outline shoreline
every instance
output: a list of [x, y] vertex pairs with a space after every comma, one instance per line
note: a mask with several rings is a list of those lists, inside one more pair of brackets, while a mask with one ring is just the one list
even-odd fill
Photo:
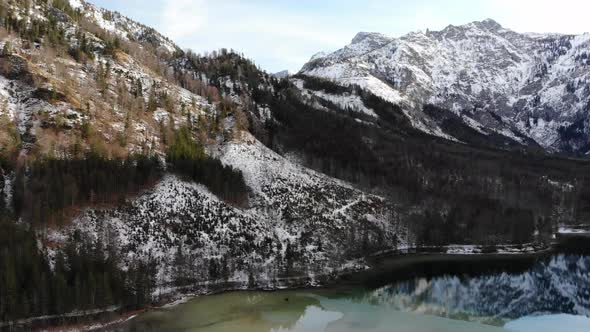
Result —
[[[564, 243], [557, 241], [547, 245], [524, 245], [511, 247], [522, 247], [527, 246], [527, 250], [511, 251], [505, 250], [508, 246], [500, 246], [490, 247], [467, 245], [434, 246], [399, 249], [375, 253], [365, 259], [366, 265], [364, 269], [359, 266], [356, 270], [345, 269], [330, 274], [284, 278], [279, 280], [265, 281], [266, 286], [254, 287], [238, 282], [204, 282], [187, 287], [180, 287], [183, 291], [166, 296], [155, 305], [146, 308], [118, 313], [121, 307], [115, 306], [107, 308], [75, 312], [66, 314], [27, 318], [8, 323], [4, 322], [0, 323], [0, 331], [23, 328], [35, 331], [91, 331], [125, 323], [147, 312], [155, 310], [168, 310], [202, 296], [208, 296], [230, 292], [247, 291], [262, 291], [269, 292], [285, 290], [349, 287], [354, 285], [373, 288], [388, 283], [418, 276], [428, 277], [433, 275], [451, 273], [487, 273], [495, 269], [510, 267], [516, 272], [523, 270], [539, 259], [548, 257], [560, 253], [569, 253]], [[43, 324], [43, 321], [59, 320], [79, 318], [83, 321], [55, 325]], [[563, 238], [578, 240], [589, 239], [586, 235], [577, 234], [572, 236], [568, 235]], [[429, 269], [416, 268], [428, 263]], [[95, 320], [89, 317], [105, 315]], [[461, 248], [470, 250], [455, 250]], [[585, 253], [590, 252], [584, 248]]]

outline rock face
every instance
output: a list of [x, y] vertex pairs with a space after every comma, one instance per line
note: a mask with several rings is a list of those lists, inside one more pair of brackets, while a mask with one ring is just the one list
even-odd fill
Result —
[[448, 109], [465, 118], [465, 123], [474, 128], [491, 129], [522, 142], [521, 135], [533, 140], [548, 151], [587, 154], [590, 150], [590, 129], [589, 125], [590, 103], [590, 35], [522, 34], [504, 28], [495, 21], [489, 19], [460, 26], [449, 26], [441, 31], [415, 32], [395, 39], [376, 33], [358, 33], [349, 45], [331, 54], [316, 56], [301, 69], [301, 74], [326, 78], [344, 85], [356, 84], [385, 99], [403, 106], [415, 126], [433, 134], [439, 132], [436, 121], [421, 111], [426, 103]]

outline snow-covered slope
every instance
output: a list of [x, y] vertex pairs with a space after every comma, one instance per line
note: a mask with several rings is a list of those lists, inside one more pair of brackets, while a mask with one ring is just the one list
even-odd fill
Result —
[[[169, 174], [153, 189], [124, 206], [114, 210], [87, 210], [67, 228], [50, 232], [48, 238], [55, 243], [64, 242], [68, 235], [77, 230], [108, 245], [114, 244], [126, 263], [130, 264], [136, 259], [146, 260], [150, 257], [156, 261], [159, 269], [158, 284], [163, 288], [178, 278], [177, 250], [182, 250], [187, 261], [186, 272], [194, 282], [231, 282], [236, 287], [260, 286], [271, 287], [293, 284], [314, 284], [344, 269], [364, 269], [363, 261], [358, 259], [370, 252], [407, 246], [407, 230], [399, 221], [394, 207], [380, 197], [366, 194], [342, 182], [294, 164], [267, 148], [247, 133], [243, 133], [241, 140], [225, 143], [216, 150], [223, 162], [241, 170], [252, 190], [250, 207], [243, 209], [235, 208], [218, 199], [203, 186], [183, 181]], [[227, 270], [216, 275], [211, 274], [214, 265]], [[287, 270], [290, 278], [284, 280]]]
[[590, 110], [590, 35], [522, 34], [504, 28], [494, 21], [489, 19], [460, 26], [450, 26], [441, 31], [413, 32], [399, 38], [391, 38], [375, 33], [359, 33], [349, 45], [331, 54], [316, 56], [301, 69], [301, 74], [326, 78], [345, 85], [356, 84], [391, 102], [399, 104], [406, 110], [416, 127], [435, 134], [435, 124], [421, 112], [423, 104], [433, 104], [446, 108], [470, 118], [468, 126], [479, 125], [501, 132], [506, 130], [527, 136], [548, 150], [585, 153], [589, 150], [590, 132], [588, 125]]
[[173, 52], [180, 49], [172, 41], [155, 30], [142, 24], [132, 20], [124, 16], [119, 13], [100, 8], [84, 0], [69, 0], [71, 6], [87, 18], [94, 22], [103, 29], [124, 39], [133, 41], [149, 43], [156, 48], [161, 48], [169, 52]]

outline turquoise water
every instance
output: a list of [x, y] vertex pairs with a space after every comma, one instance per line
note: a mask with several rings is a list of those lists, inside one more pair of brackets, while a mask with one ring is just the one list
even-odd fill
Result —
[[138, 318], [127, 326], [127, 330], [148, 331], [236, 332], [351, 332], [355, 331], [438, 332], [483, 332], [506, 331], [502, 328], [470, 322], [413, 313], [401, 312], [379, 305], [368, 303], [352, 294], [338, 294], [322, 291], [282, 291], [280, 292], [236, 292], [198, 298], [169, 310], [162, 310], [149, 313]]
[[554, 315], [548, 315], [524, 317], [506, 324], [506, 328], [516, 331], [523, 332], [554, 332], [558, 331], [563, 332], [586, 332], [590, 331], [590, 318], [583, 316], [577, 316], [566, 314], [558, 314]]
[[567, 332], [590, 331], [590, 263], [590, 256], [556, 255], [540, 261], [536, 261], [524, 269], [510, 273], [499, 271], [473, 274], [455, 273], [403, 278], [385, 285], [368, 288], [359, 286], [341, 287], [337, 289], [263, 292], [233, 292], [196, 298], [175, 307], [151, 311], [111, 330], [125, 331], [266, 332], [368, 332], [375, 331], [410, 332], [516, 331], [523, 332]]

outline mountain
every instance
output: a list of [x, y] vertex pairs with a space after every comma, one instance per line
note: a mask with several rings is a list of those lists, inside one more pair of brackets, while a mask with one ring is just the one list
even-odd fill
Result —
[[288, 70], [284, 70], [273, 74], [273, 76], [280, 79], [285, 78], [287, 78], [293, 74]]
[[530, 34], [518, 33], [503, 27], [495, 21], [490, 19], [459, 26], [449, 26], [441, 31], [413, 32], [398, 38], [392, 38], [376, 33], [358, 33], [349, 45], [328, 55], [316, 56], [301, 69], [300, 74], [325, 78], [344, 85], [357, 85], [387, 100], [400, 105], [415, 127], [432, 134], [462, 140], [442, 124], [440, 112], [431, 113], [423, 111], [424, 105], [433, 105], [450, 111], [466, 125], [487, 135], [494, 132], [525, 145], [537, 144], [547, 151], [583, 155], [590, 152], [589, 120], [590, 108], [590, 35]]
[[45, 317], [90, 309], [134, 309], [189, 292], [219, 289], [267, 288], [320, 284], [343, 273], [365, 268], [364, 254], [406, 245], [407, 229], [398, 221], [394, 204], [382, 196], [300, 165], [295, 156], [281, 155], [261, 143], [252, 133], [262, 134], [273, 113], [268, 105], [254, 101], [264, 97], [277, 102], [288, 83], [259, 70], [253, 63], [227, 48], [203, 56], [183, 50], [154, 30], [114, 12], [104, 10], [82, 0], [0, 1], [1, 40], [0, 69], [0, 168], [1, 288], [10, 290], [0, 294], [2, 324], [18, 319], [38, 316]]
[[[282, 79], [260, 70], [254, 63], [228, 48], [201, 55], [181, 49], [161, 34], [118, 13], [101, 9], [81, 0], [1, 1], [0, 6], [0, 195], [0, 291], [2, 321], [92, 310], [136, 309], [183, 294], [215, 290], [319, 285], [352, 271], [366, 268], [371, 255], [392, 251], [442, 247], [449, 244], [472, 245], [491, 250], [495, 245], [544, 247], [550, 243], [559, 226], [578, 226], [590, 216], [589, 162], [547, 154], [508, 117], [492, 114], [504, 127], [483, 126], [478, 120], [440, 104], [411, 107], [416, 101], [372, 76], [360, 76], [355, 85], [319, 78], [311, 70]], [[362, 49], [386, 48], [397, 42], [379, 34], [358, 34], [353, 47], [339, 51], [354, 59]], [[312, 63], [328, 65], [336, 55], [317, 55]], [[361, 73], [345, 60], [333, 66]], [[14, 297], [17, 288], [24, 296]]]

